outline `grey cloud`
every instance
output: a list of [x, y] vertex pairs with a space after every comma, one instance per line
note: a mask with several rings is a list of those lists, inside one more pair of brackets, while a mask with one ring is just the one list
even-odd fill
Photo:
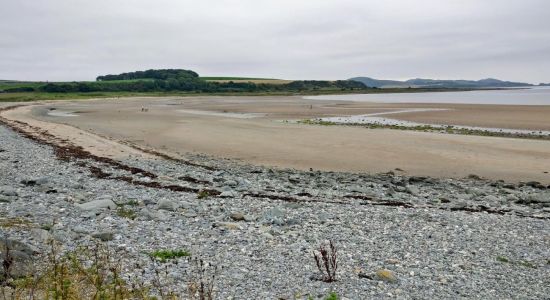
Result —
[[447, 0], [390, 0], [386, 1], [362, 0], [293, 1], [289, 0], [217, 0], [203, 1], [177, 0], [121, 0], [117, 1], [51, 0], [9, 1], [2, 4], [3, 16], [0, 21], [0, 78], [27, 80], [90, 80], [101, 74], [152, 68], [191, 68], [204, 75], [255, 76], [295, 79], [339, 79], [361, 75], [400, 79], [411, 77], [457, 78], [477, 79], [492, 76], [504, 79], [537, 82], [550, 82], [550, 2], [539, 0]]

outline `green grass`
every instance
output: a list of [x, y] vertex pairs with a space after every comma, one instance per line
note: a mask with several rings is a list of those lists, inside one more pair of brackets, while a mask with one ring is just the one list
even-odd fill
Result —
[[182, 257], [187, 257], [191, 256], [191, 253], [185, 250], [158, 250], [151, 253], [150, 252], [150, 256], [155, 258], [161, 261], [162, 262], [166, 262], [166, 261]]
[[134, 210], [125, 208], [126, 207], [119, 207], [116, 212], [116, 214], [120, 217], [126, 218], [129, 219], [134, 220], [137, 216]]
[[497, 256], [497, 261], [505, 263], [509, 263], [510, 261], [507, 257], [501, 256]]
[[335, 292], [331, 292], [326, 298], [325, 296], [325, 300], [338, 300], [340, 299], [336, 293]]

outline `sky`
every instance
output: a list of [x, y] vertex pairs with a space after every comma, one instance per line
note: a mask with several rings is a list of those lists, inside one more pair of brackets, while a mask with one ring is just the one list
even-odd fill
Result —
[[550, 0], [269, 0], [33, 0], [0, 0], [0, 79], [59, 81], [93, 80], [100, 75], [159, 68], [178, 68], [194, 70], [203, 76], [240, 76], [291, 79], [345, 79], [358, 76], [367, 76], [382, 79], [434, 78], [439, 79], [479, 79], [491, 77], [500, 79], [535, 83], [550, 82]]

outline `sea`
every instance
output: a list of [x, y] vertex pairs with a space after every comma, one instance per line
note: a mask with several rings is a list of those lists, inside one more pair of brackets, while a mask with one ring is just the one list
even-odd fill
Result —
[[454, 92], [432, 92], [398, 93], [376, 94], [350, 94], [334, 95], [306, 96], [305, 99], [318, 100], [333, 100], [363, 102], [392, 103], [434, 103], [457, 104], [481, 104], [504, 105], [550, 105], [550, 87], [531, 87], [527, 88], [520, 88], [489, 90], [481, 90]]

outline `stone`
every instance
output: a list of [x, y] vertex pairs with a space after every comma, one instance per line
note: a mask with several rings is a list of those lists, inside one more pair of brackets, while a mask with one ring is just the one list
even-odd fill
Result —
[[173, 201], [166, 199], [161, 199], [157, 204], [157, 208], [161, 210], [173, 211], [177, 210], [178, 206], [178, 204]]
[[298, 175], [291, 175], [288, 180], [290, 181], [288, 182], [294, 183], [296, 184], [301, 182], [302, 180], [302, 178]]
[[236, 187], [238, 184], [238, 182], [234, 180], [227, 180], [226, 182], [225, 180], [225, 185], [229, 186], [230, 187]]
[[541, 189], [545, 189], [546, 187], [546, 186], [537, 181], [528, 181], [530, 182], [526, 182], [525, 185], [528, 186], [535, 188]]
[[78, 234], [88, 234], [89, 232], [90, 231], [86, 228], [81, 226], [76, 226], [71, 230], [74, 232]]
[[394, 272], [391, 271], [386, 269], [381, 269], [377, 271], [376, 270], [375, 276], [376, 274], [375, 279], [377, 280], [386, 282], [393, 283], [397, 282], [397, 278]]
[[92, 234], [92, 238], [93, 237], [105, 242], [110, 241], [114, 239], [114, 235], [113, 232], [109, 231], [99, 231], [101, 232], [96, 232]]
[[399, 260], [395, 259], [388, 259], [387, 258], [386, 263], [391, 264], [399, 264]]
[[21, 183], [28, 186], [40, 185], [44, 185], [48, 183], [49, 179], [48, 177], [40, 177], [36, 178], [31, 178], [22, 180]]
[[267, 211], [263, 216], [266, 221], [273, 222], [277, 220], [281, 220], [284, 219], [285, 215], [285, 214], [282, 209], [281, 209], [278, 207], [273, 207], [273, 208]]
[[34, 247], [25, 243], [12, 239], [4, 239], [2, 236], [0, 239], [0, 251], [4, 251], [7, 246], [10, 250], [14, 250], [19, 251], [25, 253], [29, 255], [34, 255], [39, 253], [39, 251]]
[[49, 231], [39, 228], [34, 228], [32, 229], [31, 230], [31, 234], [35, 240], [39, 241], [42, 243], [47, 243], [52, 240], [52, 236]]
[[0, 186], [0, 195], [3, 195], [9, 197], [17, 197], [18, 195], [18, 193], [15, 188], [8, 186]]
[[493, 195], [488, 195], [484, 197], [483, 196], [483, 201], [491, 202], [496, 203], [500, 202], [500, 198], [497, 197]]
[[235, 191], [231, 190], [225, 190], [218, 196], [221, 198], [234, 198], [238, 196], [238, 195]]
[[143, 208], [140, 212], [140, 216], [142, 216], [145, 220], [152, 221], [152, 220], [161, 221], [167, 220], [167, 218], [165, 214], [160, 211], [156, 211], [145, 208]]
[[218, 222], [214, 224], [214, 227], [216, 227], [228, 230], [240, 230], [241, 228], [241, 226], [240, 225], [236, 223], [226, 222]]
[[[33, 274], [33, 270], [32, 257], [29, 255], [23, 252], [15, 250], [10, 250], [9, 255], [13, 260], [13, 264], [10, 267], [10, 277], [17, 279], [17, 278], [21, 278], [29, 276]], [[0, 258], [4, 263], [6, 260], [6, 253], [5, 249], [0, 251]], [[0, 275], [0, 280], [4, 276], [3, 271]]]
[[16, 240], [10, 239], [3, 239], [3, 237], [0, 241], [0, 260], [4, 262], [6, 261], [7, 249], [9, 249], [9, 256], [13, 259], [13, 263], [10, 267], [10, 276], [13, 278], [19, 278], [28, 276], [32, 275], [34, 270], [33, 265], [33, 257], [31, 256], [38, 254], [38, 251], [33, 247], [22, 242]]
[[244, 221], [245, 219], [245, 215], [243, 213], [239, 212], [234, 212], [230, 214], [230, 218], [234, 220], [235, 221]]
[[420, 192], [419, 188], [415, 186], [410, 185], [406, 187], [406, 192], [412, 195], [416, 196], [420, 194]]
[[245, 215], [244, 218], [245, 221], [248, 222], [252, 222], [257, 220], [257, 217], [253, 215]]
[[349, 188], [349, 190], [350, 192], [355, 193], [364, 193], [368, 192], [368, 189], [361, 186], [355, 185], [354, 185]]
[[103, 199], [105, 200], [96, 200], [88, 202], [81, 204], [76, 204], [76, 206], [85, 211], [90, 211], [102, 209], [107, 209], [114, 210], [118, 207], [117, 206], [113, 201], [108, 199]]

